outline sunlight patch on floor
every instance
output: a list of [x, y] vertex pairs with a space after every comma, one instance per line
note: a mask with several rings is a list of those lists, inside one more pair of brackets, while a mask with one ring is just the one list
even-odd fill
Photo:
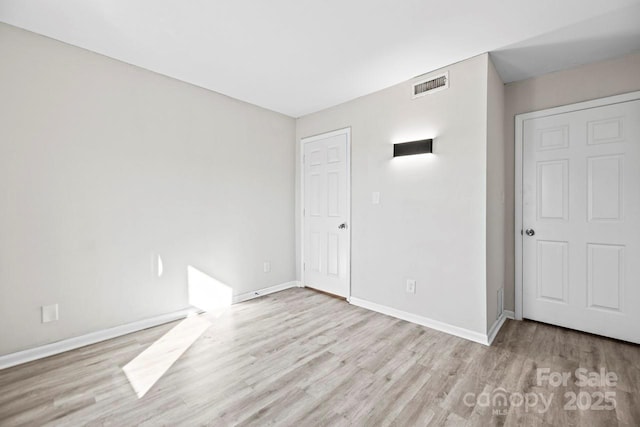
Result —
[[180, 357], [202, 334], [212, 324], [207, 319], [194, 315], [183, 320], [134, 359], [124, 366], [123, 370], [138, 398], [142, 398], [153, 386], [171, 367]]
[[[198, 315], [188, 317], [182, 321], [126, 365], [123, 370], [138, 398], [142, 398], [153, 386], [171, 367], [180, 357], [204, 332], [211, 325], [210, 321]], [[233, 289], [192, 266], [188, 266], [187, 270], [188, 280], [188, 296], [189, 304], [207, 313], [209, 318], [218, 317], [232, 305]], [[162, 276], [162, 260], [158, 255], [158, 274]]]

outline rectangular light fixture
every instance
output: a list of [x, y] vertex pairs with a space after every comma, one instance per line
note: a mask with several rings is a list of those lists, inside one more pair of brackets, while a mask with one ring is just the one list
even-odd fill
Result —
[[433, 139], [426, 139], [422, 140], [394, 144], [394, 150], [393, 155], [394, 157], [428, 153], [432, 153]]

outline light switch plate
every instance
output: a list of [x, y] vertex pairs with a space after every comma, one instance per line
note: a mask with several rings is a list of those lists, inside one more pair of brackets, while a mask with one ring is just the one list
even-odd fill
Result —
[[263, 269], [264, 273], [269, 273], [271, 270], [271, 265], [269, 261], [265, 261], [263, 264]]
[[42, 306], [42, 323], [46, 323], [54, 321], [57, 321], [59, 318], [58, 304], [52, 304], [54, 305], [50, 305]]

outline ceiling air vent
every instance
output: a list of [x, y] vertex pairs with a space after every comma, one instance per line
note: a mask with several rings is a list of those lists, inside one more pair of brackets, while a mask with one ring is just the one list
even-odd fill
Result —
[[422, 80], [416, 83], [414, 83], [412, 87], [413, 91], [412, 96], [414, 98], [422, 96], [442, 90], [449, 88], [449, 77], [448, 72], [446, 72], [435, 76], [431, 76], [428, 80]]

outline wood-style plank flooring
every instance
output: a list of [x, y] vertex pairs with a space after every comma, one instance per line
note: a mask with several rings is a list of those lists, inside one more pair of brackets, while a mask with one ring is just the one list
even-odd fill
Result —
[[[232, 306], [218, 317], [208, 314], [135, 333], [20, 366], [0, 371], [0, 426], [81, 425], [125, 426], [192, 425], [374, 426], [383, 425], [410, 426], [440, 425], [457, 426], [521, 425], [534, 426], [640, 426], [640, 346], [620, 342], [534, 322], [507, 321], [491, 348], [350, 305], [343, 301], [306, 289], [291, 289]], [[578, 369], [613, 371], [619, 379], [614, 386], [578, 387], [574, 378], [555, 388], [546, 381], [538, 385], [536, 369], [573, 373]], [[582, 393], [582, 410], [564, 409], [569, 400], [564, 393]], [[519, 395], [534, 403], [534, 394], [550, 401], [549, 407], [520, 405]], [[608, 410], [597, 392], [615, 397], [616, 407]], [[126, 375], [123, 369], [143, 353], [147, 358]], [[146, 382], [160, 377], [141, 398], [139, 381]], [[177, 356], [194, 338], [198, 337], [172, 365], [167, 355]], [[500, 393], [512, 401], [501, 405]]]

